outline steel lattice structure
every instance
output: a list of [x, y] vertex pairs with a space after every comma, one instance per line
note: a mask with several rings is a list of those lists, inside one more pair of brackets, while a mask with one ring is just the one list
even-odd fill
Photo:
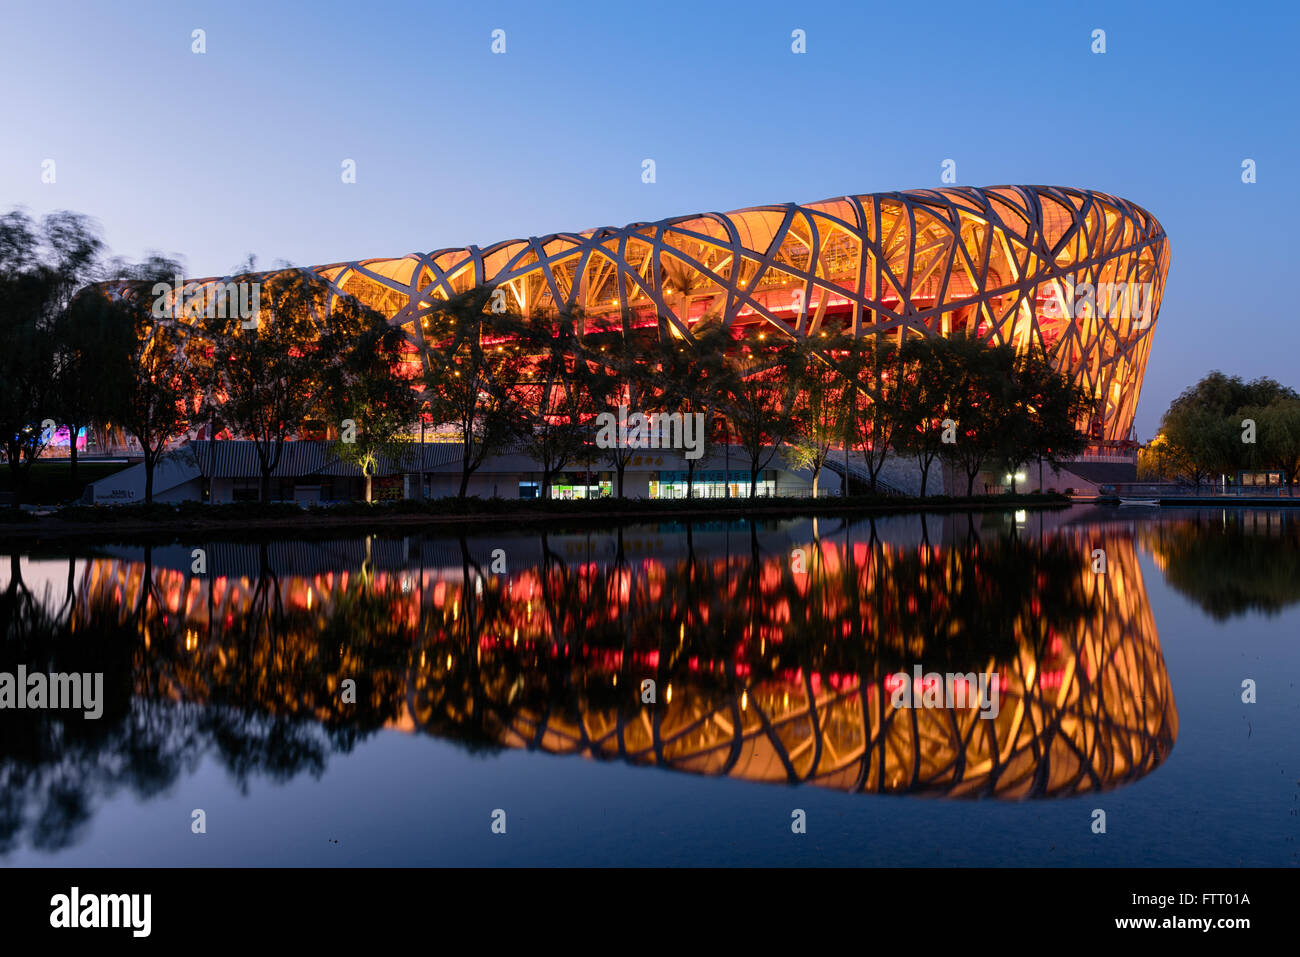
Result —
[[[583, 332], [658, 328], [659, 334], [689, 337], [692, 326], [708, 314], [729, 328], [801, 337], [842, 329], [856, 335], [949, 335], [962, 332], [1025, 349], [1034, 341], [1098, 403], [1086, 427], [1095, 440], [1123, 441], [1130, 433], [1169, 261], [1168, 239], [1155, 217], [1124, 199], [1097, 192], [1063, 187], [1005, 186], [986, 188], [961, 187], [848, 196], [802, 205], [789, 203], [504, 241], [485, 247], [448, 248], [394, 259], [373, 259], [311, 267], [339, 293], [351, 294], [403, 327], [416, 349], [428, 349], [421, 318], [441, 300], [481, 285], [504, 289], [509, 305], [528, 316], [567, 311], [583, 316]], [[215, 289], [228, 278], [199, 280], [199, 288]], [[1118, 300], [1117, 289], [1139, 296]]]

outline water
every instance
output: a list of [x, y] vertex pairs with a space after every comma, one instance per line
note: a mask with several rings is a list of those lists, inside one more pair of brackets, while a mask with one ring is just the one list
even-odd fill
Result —
[[[0, 710], [0, 862], [13, 865], [577, 865], [600, 864], [1037, 865], [1288, 865], [1300, 864], [1300, 693], [1300, 513], [1263, 509], [1142, 511], [1082, 508], [1061, 512], [705, 523], [302, 541], [124, 544], [55, 552], [0, 546], [1, 672], [103, 672], [104, 716], [92, 721], [67, 711]], [[925, 693], [914, 667], [953, 679], [964, 698], [895, 709], [905, 690]], [[193, 574], [196, 548], [205, 550], [206, 573]], [[193, 833], [194, 810], [202, 810], [207, 832]], [[644, 680], [654, 680], [655, 703], [643, 702]], [[1258, 700], [1242, 702], [1248, 679]]]

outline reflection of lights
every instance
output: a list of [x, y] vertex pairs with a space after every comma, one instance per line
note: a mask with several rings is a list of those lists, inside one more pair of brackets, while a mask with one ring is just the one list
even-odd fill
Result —
[[1015, 512], [1014, 518], [1017, 525], [1024, 525], [1027, 521], [1027, 511], [1022, 509]]
[[[811, 652], [815, 648], [829, 649], [827, 644], [816, 645], [815, 641], [823, 641], [823, 634], [817, 634], [815, 639], [794, 633], [795, 643], [790, 645], [792, 630], [805, 621], [810, 620], [809, 611], [817, 609], [817, 603], [823, 603], [828, 613], [844, 608], [841, 591], [836, 587], [828, 591], [824, 585], [810, 592], [804, 603], [757, 601], [752, 609], [747, 604], [743, 611], [749, 620], [733, 630], [729, 621], [725, 621], [729, 647], [718, 652], [711, 648], [704, 654], [699, 654], [704, 648], [695, 646], [685, 653], [660, 647], [652, 649], [653, 645], [659, 645], [659, 637], [649, 628], [644, 641], [639, 638], [621, 650], [591, 645], [579, 640], [572, 644], [565, 644], [566, 639], [582, 632], [609, 613], [603, 602], [592, 600], [596, 596], [612, 595], [614, 584], [625, 589], [623, 602], [630, 601], [633, 614], [639, 609], [657, 619], [659, 611], [647, 612], [650, 607], [670, 609], [670, 616], [679, 618], [679, 641], [684, 637], [684, 617], [691, 615], [704, 626], [706, 632], [712, 632], [719, 623], [718, 616], [727, 610], [729, 604], [738, 600], [737, 595], [730, 585], [737, 573], [733, 567], [716, 566], [717, 579], [705, 579], [706, 588], [700, 593], [700, 604], [696, 607], [678, 600], [687, 586], [693, 587], [693, 579], [685, 576], [699, 574], [685, 559], [680, 559], [677, 568], [680, 578], [672, 577], [674, 569], [667, 561], [652, 568], [648, 565], [619, 570], [617, 574], [608, 573], [608, 578], [601, 579], [602, 570], [599, 562], [579, 565], [584, 586], [555, 596], [534, 594], [542, 604], [535, 632], [531, 630], [533, 647], [524, 649], [530, 653], [523, 656], [499, 653], [499, 640], [502, 635], [510, 634], [517, 651], [519, 642], [518, 605], [522, 603], [524, 595], [534, 592], [542, 578], [534, 568], [518, 573], [513, 581], [500, 582], [502, 587], [493, 590], [499, 595], [514, 595], [498, 609], [495, 602], [488, 608], [473, 607], [470, 612], [480, 638], [476, 643], [476, 658], [489, 667], [486, 673], [495, 679], [486, 683], [492, 688], [484, 692], [494, 702], [498, 693], [504, 694], [508, 691], [511, 704], [519, 701], [517, 688], [523, 687], [517, 680], [508, 682], [503, 679], [525, 677], [525, 681], [534, 680], [528, 675], [537, 674], [543, 698], [551, 687], [566, 687], [574, 677], [565, 672], [565, 676], [556, 675], [553, 679], [546, 666], [552, 655], [547, 652], [548, 647], [560, 648], [578, 670], [576, 676], [582, 686], [599, 696], [598, 691], [605, 680], [609, 680], [614, 691], [607, 698], [611, 701], [622, 699], [625, 693], [618, 690], [621, 685], [621, 669], [628, 668], [636, 696], [641, 674], [654, 675], [657, 663], [667, 650], [668, 660], [676, 664], [670, 669], [677, 684], [685, 679], [692, 690], [702, 687], [711, 688], [709, 695], [692, 694], [691, 704], [681, 702], [681, 695], [666, 683], [659, 688], [664, 695], [663, 701], [671, 709], [670, 701], [679, 701], [678, 708], [668, 722], [670, 726], [681, 717], [689, 717], [692, 722], [704, 722], [694, 726], [698, 729], [708, 727], [702, 736], [705, 740], [698, 743], [692, 738], [684, 757], [679, 758], [682, 766], [692, 762], [704, 753], [691, 750], [697, 746], [706, 750], [714, 747], [718, 734], [747, 743], [758, 735], [772, 736], [770, 732], [749, 721], [747, 711], [748, 702], [747, 683], [754, 683], [759, 690], [762, 714], [756, 716], [756, 720], [777, 715], [780, 720], [772, 720], [773, 729], [793, 727], [789, 722], [797, 723], [812, 718], [816, 723], [809, 725], [799, 725], [798, 738], [800, 743], [820, 735], [823, 746], [833, 744], [838, 754], [848, 732], [841, 730], [844, 714], [851, 714], [852, 735], [859, 735], [863, 726], [861, 716], [865, 711], [873, 718], [866, 732], [874, 746], [884, 742], [891, 745], [897, 732], [889, 731], [892, 726], [887, 722], [881, 724], [880, 717], [890, 706], [890, 696], [897, 689], [912, 686], [911, 675], [877, 675], [873, 687], [851, 668], [847, 673], [837, 673], [832, 670], [808, 676], [809, 686], [806, 692], [803, 686], [804, 672], [796, 670], [802, 649]], [[1164, 702], [1159, 681], [1160, 663], [1153, 652], [1145, 652], [1146, 658], [1130, 653], [1116, 654], [1113, 660], [1097, 648], [1098, 644], [1106, 641], [1100, 630], [1107, 628], [1102, 621], [1110, 621], [1116, 612], [1122, 616], [1132, 615], [1132, 611], [1126, 608], [1125, 602], [1134, 602], [1141, 591], [1140, 577], [1136, 580], [1119, 569], [1119, 576], [1100, 576], [1089, 581], [1095, 582], [1094, 588], [1111, 589], [1102, 596], [1119, 602], [1120, 607], [1112, 611], [1107, 605], [1103, 614], [1096, 618], [1086, 615], [1080, 620], [1076, 633], [1069, 628], [1048, 633], [1050, 656], [1043, 659], [1036, 674], [1017, 667], [1014, 660], [998, 662], [1015, 671], [1014, 683], [1020, 696], [1037, 708], [1056, 708], [1069, 707], [1083, 694], [1093, 694], [1105, 686], [1105, 682], [1121, 680], [1128, 686], [1137, 687], [1141, 694], [1141, 686], [1155, 687], [1158, 702]], [[885, 640], [871, 637], [880, 632], [888, 632], [891, 616], [904, 617], [918, 604], [914, 595], [938, 594], [950, 589], [959, 591], [963, 588], [964, 572], [972, 563], [977, 570], [984, 569], [987, 556], [983, 548], [977, 553], [962, 549], [952, 553], [946, 548], [933, 545], [929, 548], [910, 546], [880, 546], [868, 550], [865, 545], [861, 545], [861, 555], [856, 557], [858, 542], [844, 545], [827, 545], [826, 556], [833, 555], [846, 564], [857, 577], [853, 582], [853, 591], [863, 596], [863, 601], [887, 604], [888, 613], [861, 625], [866, 654], [874, 654], [872, 642]], [[242, 628], [229, 628], [229, 634], [223, 635], [219, 624], [225, 616], [225, 609], [232, 605], [223, 601], [212, 609], [212, 625], [203, 622], [205, 628], [210, 627], [214, 630], [199, 637], [196, 628], [188, 629], [182, 624], [170, 632], [159, 630], [165, 644], [180, 636], [185, 650], [179, 660], [164, 654], [164, 662], [173, 666], [179, 663], [177, 678], [193, 693], [204, 694], [203, 685], [210, 679], [218, 683], [233, 679], [237, 672], [226, 663], [226, 651], [235, 649], [229, 642], [235, 641]], [[398, 629], [417, 629], [424, 625], [423, 619], [418, 623], [407, 615], [411, 611], [405, 600], [399, 601], [393, 600], [395, 630], [390, 634], [381, 637], [385, 640], [390, 638], [400, 641], [404, 648], [409, 637], [418, 648], [424, 642], [418, 657], [420, 667], [417, 673], [404, 677], [399, 672], [393, 675], [393, 695], [399, 694], [398, 686], [404, 681], [417, 682], [423, 687], [457, 682], [461, 679], [451, 673], [455, 666], [455, 652], [450, 651], [449, 647], [467, 651], [469, 647], [457, 639], [459, 633], [447, 627], [451, 617], [445, 615], [445, 604], [435, 614], [428, 633], [421, 636], [416, 630], [404, 635]], [[1154, 736], [1156, 750], [1145, 761], [1143, 768], [1160, 759], [1164, 742], [1174, 731], [1174, 717], [1171, 702], [1164, 707], [1157, 707], [1143, 717], [1146, 726], [1142, 734]], [[301, 661], [305, 667], [317, 648], [318, 636], [314, 631], [316, 617], [313, 612], [302, 624], [302, 634], [295, 626], [291, 638], [305, 642], [300, 648], [291, 648], [292, 660]], [[711, 707], [703, 698], [712, 699], [719, 689], [712, 675], [719, 673], [726, 674], [733, 669], [732, 675], [742, 686], [742, 694], [738, 704], [743, 716], [739, 722], [728, 714], [728, 709], [736, 709], [737, 700], [734, 696], [734, 685], [731, 694], [717, 694], [716, 707]], [[1041, 580], [1036, 575], [1032, 597], [1026, 599], [1025, 610], [1031, 619], [1041, 617], [1041, 609], [1048, 605], [1055, 586], [1051, 581]], [[430, 591], [438, 587], [440, 597], [453, 598], [459, 585], [461, 594], [471, 594], [468, 580], [455, 581], [461, 576], [451, 574], [446, 581], [440, 581], [444, 574], [435, 572], [429, 578]], [[328, 616], [340, 612], [334, 600], [340, 573], [333, 573], [335, 583], [327, 585], [328, 576], [323, 574], [316, 578], [315, 587], [321, 588], [327, 606], [321, 611]], [[1063, 740], [1069, 738], [1071, 742], [1089, 741], [1088, 735], [1107, 735], [1108, 731], [1094, 729], [1084, 723], [1054, 731]], [[778, 763], [769, 768], [764, 762], [755, 762], [755, 767], [745, 772], [743, 776], [784, 781], [788, 771]], [[249, 613], [249, 607], [256, 597], [248, 593], [243, 586], [236, 587], [236, 579], [231, 579], [232, 591], [239, 597], [230, 599], [239, 613], [236, 617], [238, 623], [242, 624], [244, 615]], [[890, 590], [888, 583], [893, 580], [887, 577], [877, 582], [871, 577], [875, 569], [871, 562], [881, 563], [881, 570], [893, 573], [905, 570], [908, 587]], [[752, 656], [752, 638], [754, 634], [763, 635], [764, 631], [773, 634], [775, 644], [780, 650], [775, 652], [772, 661], [765, 657], [765, 639], [760, 636], [761, 658]], [[568, 735], [577, 725], [570, 726], [570, 717], [557, 713], [546, 719], [559, 736], [558, 740], [569, 740]], [[940, 763], [935, 763], [921, 777], [918, 787], [933, 788], [944, 786]], [[942, 723], [948, 719], [945, 715], [934, 716], [918, 710], [917, 717], [922, 723], [929, 721], [930, 731], [941, 737], [951, 731], [947, 724], [935, 724], [936, 719]], [[535, 712], [538, 703], [530, 700], [520, 715], [518, 727], [536, 731]], [[308, 599], [303, 594], [310, 579], [294, 579], [288, 586], [299, 601], [310, 601], [314, 607], [314, 595]], [[438, 647], [443, 647], [447, 670], [442, 676], [428, 673], [427, 667], [437, 667], [432, 665]], [[897, 787], [909, 788], [905, 783], [911, 776], [912, 754], [904, 753], [898, 760], [905, 771]], [[612, 731], [614, 735], [603, 744], [590, 747], [591, 753], [610, 753], [609, 749], [622, 744], [624, 740]], [[879, 778], [873, 777], [873, 787], [878, 789], [881, 782], [890, 780], [894, 760], [888, 758]], [[923, 643], [914, 645], [908, 640], [899, 650], [919, 660], [924, 650]], [[785, 563], [780, 555], [763, 558], [763, 567], [785, 570]], [[848, 621], [842, 623], [848, 631], [842, 636], [840, 627], [833, 627], [831, 632], [837, 642], [858, 632], [854, 629], [848, 629]], [[951, 686], [954, 694], [972, 691], [963, 679], [956, 678]], [[160, 579], [159, 586], [166, 595], [171, 582], [168, 573], [154, 571]], [[1001, 695], [1008, 690], [1008, 678], [1004, 675], [997, 679], [995, 686]], [[365, 619], [339, 618], [340, 623], [355, 624], [358, 632], [363, 628]], [[1027, 521], [1027, 510], [1012, 509], [1016, 523]], [[155, 602], [149, 605], [150, 614], [156, 614], [161, 618], [163, 611]], [[1130, 747], [1123, 739], [1124, 732], [1120, 731], [1114, 747]], [[1017, 789], [1013, 783], [998, 786], [1001, 791], [1012, 793]], [[1086, 778], [1079, 778], [1075, 785], [1060, 785], [1068, 790], [1069, 786], [1087, 787]], [[1076, 679], [1067, 680], [1073, 672], [1075, 668], [1081, 678], [1087, 676], [1086, 684]], [[837, 766], [838, 771], [853, 765], [853, 757], [845, 757], [843, 767]], [[803, 765], [796, 762], [797, 774], [803, 778], [806, 774]], [[112, 588], [117, 582], [106, 579], [101, 586], [106, 589]], [[816, 772], [819, 777], [830, 765], [817, 765]], [[784, 668], [777, 669], [778, 655], [786, 659]], [[186, 662], [183, 656], [187, 654], [204, 661]], [[345, 644], [338, 649], [350, 658], [352, 654]], [[1156, 553], [1158, 564], [1167, 564], [1163, 555]], [[921, 683], [919, 690], [925, 691], [931, 683], [927, 680]], [[618, 723], [616, 714], [607, 725], [612, 728]], [[961, 748], [961, 739], [954, 738], [953, 748]], [[1061, 662], [1076, 662], [1063, 671]], [[968, 703], [972, 702], [972, 696], [968, 693], [961, 698]], [[1023, 744], [1027, 747], [1035, 746], [1027, 736]], [[958, 722], [965, 719], [966, 710], [957, 715]], [[637, 747], [653, 747], [653, 743], [641, 742]], [[142, 629], [145, 643], [149, 641], [149, 632]], [[688, 674], [676, 669], [689, 664]], [[901, 751], [908, 753], [911, 747], [906, 744]], [[1168, 732], [1161, 722], [1170, 721]], [[1112, 561], [1116, 560], [1108, 547], [1108, 556]], [[1104, 756], [1103, 751], [1098, 750], [1099, 762]], [[871, 708], [862, 707], [870, 698]], [[747, 596], [741, 592], [739, 600], [747, 600]], [[788, 713], [782, 716], [778, 704]], [[1061, 690], [1068, 684], [1068, 695]], [[658, 576], [667, 573], [668, 577], [661, 580]], [[1070, 588], [1075, 580], [1068, 576]], [[938, 564], [940, 558], [945, 560], [943, 567]], [[706, 639], [706, 634], [698, 634], [699, 639]], [[991, 558], [997, 559], [999, 553], [995, 551]], [[950, 568], [946, 560], [949, 556], [952, 560]], [[385, 580], [391, 584], [395, 578], [390, 577]], [[861, 738], [853, 738], [855, 747]], [[969, 759], [965, 766], [969, 768], [973, 766]], [[608, 706], [615, 709], [619, 706], [615, 703]], [[450, 647], [442, 641], [454, 642]], [[927, 726], [923, 724], [920, 729], [924, 732]], [[126, 569], [138, 567], [127, 564]], [[1001, 566], [994, 564], [992, 568], [996, 570]], [[166, 645], [171, 648], [174, 656], [174, 645]], [[1152, 678], [1144, 677], [1150, 671]], [[825, 689], [836, 692], [829, 695]], [[1068, 747], [1074, 747], [1073, 743], [1067, 742]], [[934, 565], [927, 564], [932, 560], [936, 561]], [[599, 711], [598, 718], [606, 712]], [[413, 575], [409, 580], [416, 583]], [[416, 718], [417, 726], [422, 719]], [[578, 730], [576, 734], [580, 737], [582, 732]], [[1023, 745], [1017, 742], [1016, 749]], [[551, 686], [552, 681], [560, 683]], [[632, 738], [625, 743], [632, 744]], [[139, 587], [132, 583], [131, 588]], [[391, 595], [385, 588], [384, 593]]]

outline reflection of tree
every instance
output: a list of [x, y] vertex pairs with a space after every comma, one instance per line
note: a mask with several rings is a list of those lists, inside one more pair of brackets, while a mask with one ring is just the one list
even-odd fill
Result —
[[498, 579], [486, 584], [482, 569], [472, 558], [467, 540], [462, 536], [459, 540], [460, 565], [459, 586], [453, 597], [432, 613], [420, 615], [419, 658], [410, 677], [407, 705], [414, 721], [430, 733], [460, 743], [472, 753], [492, 753], [500, 749], [494, 727], [484, 722], [489, 717], [480, 703], [486, 696], [483, 677], [480, 670], [481, 652], [480, 636], [494, 633], [506, 617], [502, 610], [503, 597]]
[[[13, 578], [3, 596], [4, 668], [105, 672], [109, 703], [101, 721], [70, 720], [47, 712], [9, 712], [0, 749], [0, 849], [13, 846], [22, 832], [46, 847], [72, 842], [100, 796], [124, 786], [143, 796], [159, 792], [205, 754], [214, 755], [242, 788], [257, 774], [278, 780], [323, 771], [329, 757], [387, 726], [433, 734], [485, 755], [517, 746], [764, 781], [810, 782], [854, 790], [1019, 796], [1072, 793], [1108, 787], [1147, 773], [1167, 755], [1176, 734], [1176, 714], [1130, 541], [1113, 531], [1033, 542], [1009, 534], [939, 546], [921, 529], [921, 545], [883, 542], [873, 524], [814, 533], [801, 558], [767, 544], [778, 531], [739, 521], [705, 526], [712, 544], [700, 547], [701, 528], [684, 530], [680, 558], [647, 549], [624, 535], [543, 536], [536, 561], [489, 573], [475, 558], [476, 544], [461, 538], [437, 573], [385, 572], [367, 551], [361, 570], [282, 575], [264, 548], [247, 577], [199, 576], [146, 562], [89, 560], [75, 604], [54, 614]], [[1006, 684], [997, 720], [982, 720], [975, 709], [892, 710], [885, 689], [889, 675], [915, 665], [937, 672], [997, 672]], [[1108, 574], [1090, 573], [1090, 549], [1107, 548]], [[654, 678], [658, 702], [642, 704], [639, 684]], [[346, 679], [356, 681], [356, 704], [340, 700]]]
[[1300, 517], [1281, 510], [1260, 512], [1237, 510], [1214, 515], [1198, 512], [1189, 517], [1143, 525], [1141, 536], [1143, 543], [1154, 555], [1169, 583], [1195, 602], [1218, 622], [1253, 610], [1272, 615], [1300, 600]]
[[[254, 774], [284, 780], [304, 771], [320, 775], [331, 752], [350, 750], [356, 740], [393, 721], [402, 710], [409, 632], [393, 623], [391, 598], [371, 593], [361, 578], [338, 590], [326, 615], [284, 606], [276, 581], [266, 567], [244, 594], [242, 613], [208, 629], [205, 603], [195, 603], [203, 619], [177, 617], [166, 596], [180, 576], [146, 564], [125, 567], [123, 581], [134, 586], [134, 594], [117, 590], [116, 583], [102, 578], [69, 614], [56, 616], [12, 584], [0, 598], [0, 671], [15, 673], [19, 662], [32, 672], [104, 673], [104, 712], [98, 720], [87, 720], [78, 712], [9, 709], [0, 714], [0, 853], [15, 846], [24, 830], [33, 846], [50, 849], [74, 844], [98, 799], [125, 786], [142, 799], [162, 792], [205, 753], [214, 754], [243, 788]], [[338, 685], [349, 676], [357, 682], [356, 705], [341, 705]]]
[[168, 786], [177, 776], [186, 742], [185, 726], [167, 716], [168, 706], [132, 697], [133, 661], [140, 635], [121, 620], [117, 609], [98, 605], [87, 608], [84, 620], [73, 630], [67, 617], [56, 617], [41, 603], [30, 603], [12, 586], [0, 599], [0, 671], [15, 674], [20, 663], [31, 672], [103, 672], [103, 715], [97, 720], [85, 720], [81, 713], [43, 710], [5, 710], [0, 715], [0, 853], [14, 847], [25, 829], [33, 846], [52, 850], [73, 844], [93, 813], [93, 796], [126, 787], [145, 798]]

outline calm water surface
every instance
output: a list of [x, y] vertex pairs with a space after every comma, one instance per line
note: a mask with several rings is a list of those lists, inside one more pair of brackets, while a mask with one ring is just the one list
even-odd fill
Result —
[[[99, 721], [54, 711], [0, 710], [0, 863], [7, 865], [456, 865], [779, 864], [820, 865], [1300, 865], [1300, 513], [1261, 509], [1136, 511], [1081, 507], [1062, 512], [646, 525], [598, 530], [502, 531], [240, 544], [199, 541], [36, 552], [0, 545], [0, 672], [104, 672], [105, 706]], [[928, 707], [894, 707], [904, 690], [926, 691], [921, 673], [994, 676], [997, 702], [930, 699]], [[190, 829], [195, 808], [205, 813], [206, 834]], [[206, 573], [194, 574], [194, 548], [205, 550]], [[643, 701], [644, 681], [654, 681], [654, 704]]]

